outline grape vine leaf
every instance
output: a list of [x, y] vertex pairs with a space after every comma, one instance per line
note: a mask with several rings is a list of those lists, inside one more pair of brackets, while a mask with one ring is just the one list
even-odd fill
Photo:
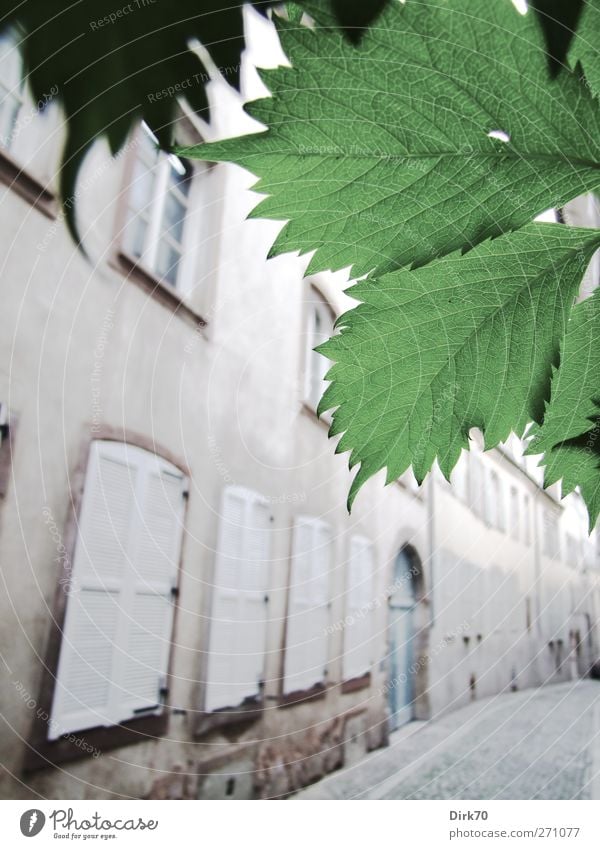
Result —
[[596, 290], [594, 294], [574, 307], [561, 344], [560, 367], [553, 378], [551, 398], [544, 415], [543, 425], [534, 431], [530, 453], [541, 453], [566, 440], [581, 436], [589, 431], [590, 424], [597, 415], [600, 396], [600, 290]]
[[[392, 3], [368, 31], [356, 51], [335, 30], [332, 19], [306, 0], [319, 27], [315, 30], [279, 21], [280, 39], [292, 65], [263, 72], [263, 77], [273, 96], [248, 104], [248, 112], [268, 127], [265, 132], [179, 150], [185, 156], [237, 163], [260, 177], [254, 189], [267, 195], [250, 215], [286, 221], [270, 253], [315, 251], [306, 273], [351, 266], [355, 277], [375, 270], [380, 274], [410, 263], [421, 265], [437, 257], [519, 227], [550, 206], [556, 206], [600, 184], [600, 115], [597, 103], [576, 72], [564, 68], [555, 80], [550, 78], [542, 35], [535, 15], [521, 16], [509, 2], [485, 0]], [[488, 134], [500, 130], [511, 136], [507, 143]]]
[[338, 319], [340, 333], [316, 349], [335, 362], [325, 378], [330, 381], [319, 406], [319, 413], [334, 408], [330, 436], [341, 435], [336, 452], [351, 450], [350, 467], [361, 464], [349, 493], [349, 508], [364, 481], [386, 467], [388, 484], [400, 476], [411, 463], [417, 480], [421, 482], [436, 458], [444, 475], [448, 478], [473, 427], [482, 429], [487, 449], [506, 439], [512, 430], [520, 435], [531, 420], [540, 422], [549, 393], [552, 369], [582, 275], [594, 250], [600, 246], [600, 231], [575, 229], [553, 224], [530, 224], [515, 232], [483, 243], [464, 255], [457, 252], [417, 269], [404, 269], [358, 283], [347, 291], [361, 303]]
[[[133, 0], [120, 6], [112, 0], [88, 0], [67, 4], [62, 0], [23, 0], [4, 10], [0, 19], [0, 31], [15, 28], [34, 99], [41, 102], [55, 86], [65, 111], [67, 138], [62, 160], [60, 186], [67, 222], [73, 235], [77, 238], [74, 216], [75, 182], [82, 159], [94, 140], [105, 135], [114, 154], [121, 148], [131, 128], [143, 118], [164, 146], [170, 145], [178, 95], [185, 96], [192, 109], [208, 118], [208, 102], [205, 89], [209, 76], [199, 57], [189, 47], [195, 38], [207, 48], [214, 63], [230, 83], [237, 87], [239, 83], [241, 55], [244, 45], [243, 4], [232, 0], [179, 0], [169, 3], [158, 0]], [[364, 10], [354, 2], [344, 12], [337, 0], [318, 0], [326, 8], [332, 3], [341, 25], [356, 40], [362, 31], [379, 13], [381, 1]], [[275, 4], [275, 0], [249, 0], [263, 15]]]
[[600, 509], [600, 351], [598, 343], [600, 336], [600, 290], [596, 290], [593, 295], [574, 307], [561, 345], [560, 364], [553, 377], [550, 400], [545, 411], [542, 425], [533, 429], [528, 454], [543, 453], [544, 477], [546, 487], [562, 478], [562, 491], [564, 496], [578, 486], [587, 505], [590, 519], [590, 529], [595, 525]]
[[586, 0], [576, 35], [573, 41], [569, 56], [570, 65], [574, 65], [578, 62], [582, 68], [588, 85], [595, 96], [600, 98], [600, 0]]
[[578, 487], [588, 511], [590, 533], [594, 529], [600, 513], [600, 453], [598, 449], [598, 441], [600, 437], [600, 411], [595, 425], [588, 433], [561, 443], [550, 449], [545, 453], [543, 461], [544, 471], [544, 486], [547, 487], [560, 480], [562, 496], [566, 496]]

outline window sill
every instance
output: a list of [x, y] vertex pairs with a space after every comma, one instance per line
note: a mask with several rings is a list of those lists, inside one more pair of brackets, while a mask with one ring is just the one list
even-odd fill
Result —
[[182, 318], [190, 323], [196, 328], [203, 328], [208, 324], [205, 320], [189, 303], [182, 299], [176, 289], [164, 283], [147, 271], [134, 259], [125, 252], [119, 252], [113, 266], [121, 273], [125, 273], [128, 278], [154, 297], [163, 305]]
[[358, 691], [369, 687], [371, 683], [371, 673], [368, 672], [361, 676], [347, 680], [341, 683], [341, 690], [342, 694]]
[[264, 704], [261, 697], [247, 700], [235, 708], [226, 708], [208, 712], [199, 712], [193, 736], [198, 737], [210, 732], [221, 728], [250, 723], [257, 721], [263, 716]]
[[74, 733], [54, 741], [48, 741], [45, 737], [32, 740], [26, 751], [22, 770], [27, 773], [46, 768], [55, 767], [65, 763], [84, 758], [95, 758], [109, 750], [132, 744], [151, 741], [166, 734], [168, 722], [168, 713], [164, 710], [162, 714], [134, 719], [113, 727], [98, 727], [84, 731]]
[[58, 203], [54, 194], [37, 178], [24, 169], [10, 154], [7, 150], [0, 148], [0, 181], [48, 218], [56, 218], [58, 214]]
[[282, 694], [278, 700], [278, 707], [284, 708], [306, 703], [326, 697], [328, 687], [323, 683], [318, 683], [307, 689], [303, 690], [297, 690], [290, 693]]

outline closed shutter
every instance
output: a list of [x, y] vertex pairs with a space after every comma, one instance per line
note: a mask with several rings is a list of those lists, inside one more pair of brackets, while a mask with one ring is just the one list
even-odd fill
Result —
[[[172, 620], [171, 592], [175, 582], [182, 533], [183, 487], [184, 477], [176, 468], [145, 451], [120, 443], [96, 441], [92, 444], [86, 477], [73, 562], [70, 593], [66, 612], [48, 736], [53, 740], [64, 734], [96, 726], [108, 726], [133, 717], [148, 708], [160, 710], [160, 690], [165, 681]], [[165, 479], [169, 488], [157, 495], [157, 481]]]
[[290, 693], [307, 689], [324, 680], [327, 660], [328, 637], [327, 632], [329, 592], [329, 575], [331, 555], [331, 530], [327, 524], [315, 518], [299, 517], [294, 527], [284, 669], [284, 693]]
[[123, 645], [127, 648], [122, 655], [123, 667], [123, 688], [119, 696], [120, 719], [156, 711], [160, 708], [161, 699], [166, 693], [166, 678], [174, 614], [173, 591], [176, 585], [182, 537], [184, 502], [182, 488], [183, 477], [180, 472], [156, 456], [146, 455], [146, 471], [142, 496], [136, 505], [138, 537], [132, 560], [132, 579], [128, 587]]
[[360, 536], [353, 536], [350, 541], [350, 549], [347, 568], [346, 603], [347, 612], [344, 622], [344, 642], [343, 673], [344, 681], [361, 676], [370, 670], [372, 660], [371, 652], [373, 593], [373, 550], [369, 540]]
[[264, 672], [264, 658], [266, 646], [266, 597], [268, 582], [270, 539], [270, 517], [267, 503], [260, 495], [240, 487], [228, 487], [224, 493], [216, 556], [207, 673], [205, 707], [207, 711], [238, 706], [246, 699], [258, 696]]

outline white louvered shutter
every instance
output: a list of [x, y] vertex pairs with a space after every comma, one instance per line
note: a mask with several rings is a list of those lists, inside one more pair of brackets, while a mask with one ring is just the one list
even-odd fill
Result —
[[329, 575], [331, 555], [331, 531], [329, 525], [315, 518], [299, 517], [294, 527], [284, 667], [284, 693], [290, 693], [307, 689], [324, 680], [327, 660], [328, 637], [327, 633], [329, 592]]
[[[97, 441], [92, 444], [88, 465], [73, 562], [71, 589], [67, 605], [48, 736], [51, 740], [67, 733], [97, 726], [108, 726], [136, 716], [139, 709], [148, 707], [150, 688], [153, 693], [151, 704], [159, 710], [159, 691], [166, 674], [172, 615], [170, 594], [174, 584], [182, 532], [183, 475], [174, 467], [162, 462], [162, 470], [176, 483], [177, 497], [169, 520], [165, 517], [170, 507], [155, 504], [148, 517], [150, 476], [158, 461], [156, 457], [148, 452], [121, 443]], [[140, 556], [158, 559], [145, 535], [152, 525], [156, 533], [170, 520], [168, 568], [163, 564], [163, 573], [169, 572], [168, 590], [163, 576], [160, 593], [169, 602], [157, 608], [155, 593], [138, 593], [139, 572], [136, 563]], [[154, 640], [145, 625], [151, 620], [154, 633], [161, 633], [161, 654], [148, 650]], [[142, 686], [138, 677], [140, 665], [145, 668], [146, 684]], [[144, 629], [146, 643], [138, 638], [139, 629]]]
[[353, 536], [350, 541], [350, 552], [347, 567], [346, 606], [346, 616], [344, 622], [344, 641], [343, 676], [345, 680], [359, 677], [369, 671], [372, 661], [371, 652], [373, 595], [373, 549], [369, 540], [360, 536]]
[[239, 706], [244, 700], [258, 696], [264, 672], [264, 660], [266, 645], [266, 596], [268, 585], [270, 538], [270, 517], [267, 503], [260, 495], [240, 487], [228, 487], [224, 492], [216, 556], [207, 673], [205, 705], [206, 711]]
[[142, 493], [136, 505], [138, 537], [132, 552], [131, 580], [128, 585], [128, 596], [125, 608], [123, 644], [126, 648], [120, 658], [123, 671], [121, 690], [116, 693], [120, 720], [160, 710], [162, 697], [166, 694], [166, 678], [173, 623], [174, 605], [173, 593], [176, 586], [182, 536], [184, 502], [183, 495], [184, 478], [177, 469], [154, 455], [146, 454]]

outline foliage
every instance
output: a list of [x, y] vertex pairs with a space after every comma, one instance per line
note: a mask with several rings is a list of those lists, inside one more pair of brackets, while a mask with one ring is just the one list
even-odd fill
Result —
[[562, 344], [560, 368], [556, 373], [552, 385], [551, 398], [544, 416], [542, 426], [534, 430], [529, 453], [545, 452], [545, 477], [548, 484], [561, 479], [563, 494], [570, 492], [579, 485], [588, 506], [591, 528], [595, 525], [600, 509], [600, 350], [597, 342], [600, 337], [600, 289], [594, 295], [574, 307]]
[[[551, 372], [582, 273], [594, 250], [600, 246], [600, 232], [533, 223], [513, 233], [485, 242], [463, 256], [456, 252], [416, 270], [405, 269], [361, 282], [349, 291], [362, 303], [339, 320], [341, 332], [318, 349], [336, 363], [327, 377], [332, 381], [320, 404], [322, 411], [335, 406], [331, 434], [343, 433], [337, 450], [351, 449], [350, 465], [361, 464], [350, 493], [350, 504], [362, 482], [386, 466], [388, 482], [398, 478], [411, 463], [418, 482], [422, 480], [437, 456], [442, 472], [448, 477], [468, 439], [469, 430], [476, 426], [483, 431], [487, 448], [505, 440], [512, 430], [522, 432], [531, 420], [541, 420]], [[590, 381], [599, 374], [591, 370]]]
[[[254, 188], [265, 195], [251, 215], [286, 221], [270, 253], [313, 251], [307, 273], [350, 266], [353, 276], [369, 275], [349, 291], [361, 304], [337, 320], [341, 333], [318, 349], [334, 361], [319, 411], [334, 408], [330, 435], [341, 436], [337, 451], [351, 450], [350, 466], [361, 465], [352, 485], [349, 502], [366, 479], [385, 466], [389, 483], [411, 464], [420, 481], [436, 459], [448, 477], [473, 426], [483, 429], [487, 449], [534, 421], [538, 424], [534, 445], [546, 451], [546, 483], [563, 476], [566, 491], [580, 484], [594, 520], [598, 512], [598, 466], [596, 453], [583, 452], [580, 442], [593, 427], [600, 369], [589, 367], [577, 339], [583, 307], [570, 314], [586, 264], [600, 243], [599, 232], [530, 224], [536, 214], [599, 187], [600, 119], [597, 98], [595, 42], [597, 3], [586, 7], [575, 39], [556, 37], [556, 26], [569, 35], [577, 17], [541, 1], [534, 14], [519, 15], [508, 0], [448, 0], [444, 2], [409, 2], [389, 5], [354, 51], [336, 30], [331, 14], [311, 2], [305, 2], [317, 25], [312, 29], [281, 20], [277, 28], [292, 66], [263, 72], [273, 96], [248, 105], [248, 112], [267, 126], [264, 132], [180, 151], [185, 155], [238, 163], [260, 177]], [[561, 348], [563, 363], [555, 376], [550, 405], [550, 386]], [[586, 386], [577, 398], [568, 387]]]
[[[76, 237], [74, 214], [75, 181], [83, 157], [94, 140], [105, 135], [114, 154], [121, 148], [132, 126], [144, 118], [164, 147], [171, 144], [177, 94], [184, 95], [194, 110], [207, 117], [208, 103], [205, 88], [209, 75], [201, 60], [189, 47], [194, 38], [206, 47], [214, 63], [232, 85], [239, 86], [240, 56], [244, 47], [243, 4], [229, 0], [131, 0], [120, 5], [113, 0], [87, 0], [66, 4], [61, 0], [24, 0], [12, 3], [0, 19], [0, 29], [10, 27], [18, 30], [29, 83], [35, 100], [41, 101], [50, 88], [56, 87], [65, 112], [67, 135], [61, 172], [61, 194], [71, 232]], [[363, 28], [370, 23], [387, 0], [379, 0], [374, 4], [343, 3], [338, 0], [320, 0], [318, 5], [329, 6], [350, 38], [356, 42]], [[249, 0], [263, 15], [275, 4], [275, 0]]]

